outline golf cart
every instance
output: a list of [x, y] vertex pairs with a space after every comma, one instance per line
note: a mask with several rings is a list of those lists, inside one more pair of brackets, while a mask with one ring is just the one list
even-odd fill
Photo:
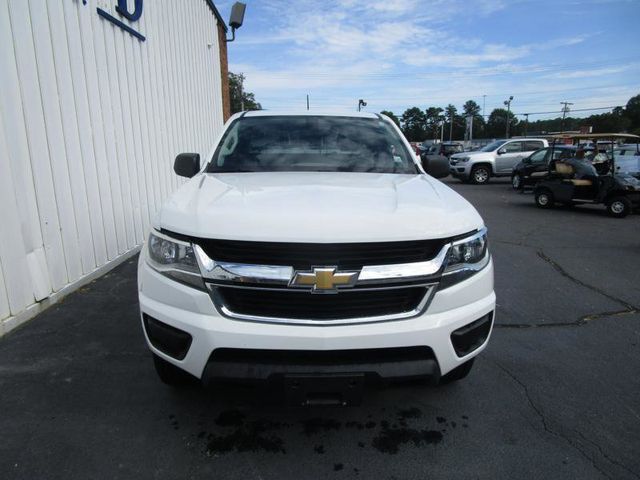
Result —
[[[600, 204], [605, 205], [610, 215], [621, 218], [626, 216], [634, 209], [640, 208], [640, 181], [631, 175], [624, 173], [616, 173], [614, 148], [609, 161], [610, 165], [606, 168], [607, 174], [599, 175], [594, 166], [588, 159], [581, 158], [578, 148], [575, 157], [555, 160], [548, 162], [548, 171], [546, 177], [537, 183], [534, 188], [534, 193], [536, 205], [541, 208], [552, 208], [556, 202], [566, 205], [589, 204]], [[557, 135], [552, 137], [553, 141], [551, 148], [555, 148], [556, 143], [566, 143], [570, 141], [609, 139], [614, 142], [618, 139], [633, 141], [637, 144], [640, 140], [639, 136], [628, 134], [580, 134], [578, 135]]]

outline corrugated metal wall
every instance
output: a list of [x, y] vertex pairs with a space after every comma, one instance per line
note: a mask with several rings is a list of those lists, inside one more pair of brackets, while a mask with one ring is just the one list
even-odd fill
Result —
[[[0, 336], [31, 316], [52, 298], [130, 252], [140, 245], [152, 217], [163, 200], [182, 183], [172, 171], [173, 157], [184, 150], [206, 154], [223, 125], [219, 50], [216, 18], [205, 0], [147, 0], [141, 18], [133, 24], [123, 19], [115, 11], [116, 0], [0, 0]], [[98, 16], [98, 6], [147, 36], [145, 42]]]

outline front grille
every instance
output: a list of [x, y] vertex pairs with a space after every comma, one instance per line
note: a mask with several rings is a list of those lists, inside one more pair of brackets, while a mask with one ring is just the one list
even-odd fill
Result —
[[193, 238], [192, 241], [200, 246], [209, 257], [218, 261], [266, 265], [280, 265], [291, 266], [296, 269], [307, 270], [314, 266], [336, 266], [340, 269], [360, 269], [366, 265], [386, 265], [424, 261], [433, 258], [450, 239], [391, 242], [322, 244], [306, 243], [258, 242]]
[[342, 319], [350, 319], [393, 315], [416, 311], [429, 290], [427, 286], [365, 291], [350, 290], [335, 294], [313, 294], [308, 292], [285, 290], [266, 290], [226, 287], [217, 287], [213, 289], [212, 294], [216, 304], [223, 306], [229, 311], [239, 315], [283, 319], [323, 320], [328, 321]]

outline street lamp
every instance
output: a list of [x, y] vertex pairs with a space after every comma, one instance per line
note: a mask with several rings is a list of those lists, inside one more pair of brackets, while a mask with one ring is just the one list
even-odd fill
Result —
[[358, 106], [358, 112], [362, 111], [361, 110], [361, 107], [365, 107], [367, 106], [367, 102], [362, 99], [359, 99]]
[[506, 137], [508, 140], [509, 136], [510, 116], [510, 106], [512, 101], [514, 97], [510, 95], [509, 99], [504, 101], [504, 105], [507, 106], [506, 130]]

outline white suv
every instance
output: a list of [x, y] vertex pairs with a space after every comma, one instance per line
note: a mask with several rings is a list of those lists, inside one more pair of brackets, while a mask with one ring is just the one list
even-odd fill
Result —
[[487, 184], [491, 177], [511, 176], [514, 166], [537, 150], [548, 146], [547, 139], [522, 138], [509, 140], [497, 140], [476, 151], [453, 154], [450, 159], [450, 172], [454, 177], [477, 184]]
[[[456, 192], [425, 173], [399, 129], [385, 116], [370, 114], [320, 115], [312, 112], [279, 114], [262, 111], [234, 115], [201, 168], [198, 154], [180, 154], [175, 161], [175, 173], [192, 178], [163, 205], [141, 254], [139, 264], [139, 298], [143, 328], [161, 380], [175, 385], [195, 376], [205, 382], [217, 379], [260, 380], [280, 379], [295, 403], [310, 403], [316, 394], [329, 395], [344, 403], [355, 403], [366, 378], [429, 377], [436, 381], [458, 380], [468, 374], [475, 356], [485, 347], [493, 325], [495, 303], [492, 260], [487, 248], [486, 229], [476, 210]], [[447, 162], [429, 165], [439, 177], [448, 175]]]

